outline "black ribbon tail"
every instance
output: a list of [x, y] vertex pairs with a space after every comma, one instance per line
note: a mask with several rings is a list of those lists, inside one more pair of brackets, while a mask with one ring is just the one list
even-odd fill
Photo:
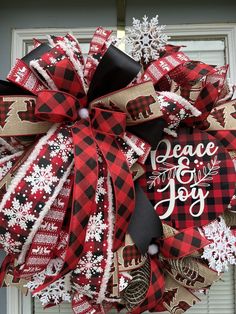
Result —
[[163, 136], [163, 129], [167, 126], [166, 122], [163, 118], [160, 118], [156, 119], [150, 120], [143, 123], [137, 125], [129, 126], [128, 125], [127, 130], [130, 132], [141, 138], [151, 145], [152, 149], [155, 150], [157, 146], [157, 145], [162, 138]]
[[128, 229], [128, 231], [134, 242], [142, 254], [146, 253], [150, 244], [154, 239], [157, 240], [163, 235], [163, 230], [162, 223], [159, 217], [155, 211], [152, 204], [147, 197], [142, 189], [137, 182], [135, 182], [136, 204]]
[[141, 69], [141, 65], [126, 54], [111, 44], [108, 49], [101, 59], [95, 72], [89, 88], [88, 95], [88, 103], [95, 99], [99, 97], [120, 89], [126, 87], [137, 75]]
[[15, 85], [16, 84], [7, 81], [1, 80], [0, 81], [0, 95], [5, 95], [3, 96], [10, 95], [34, 95], [28, 91], [27, 91], [20, 87]]

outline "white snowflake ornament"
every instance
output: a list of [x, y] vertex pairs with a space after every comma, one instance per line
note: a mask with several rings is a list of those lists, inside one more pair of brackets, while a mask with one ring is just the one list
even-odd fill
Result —
[[215, 221], [208, 225], [203, 228], [204, 233], [207, 239], [211, 241], [209, 245], [205, 247], [203, 253], [202, 258], [207, 259], [211, 268], [215, 270], [219, 273], [226, 271], [228, 271], [229, 265], [236, 265], [236, 236], [231, 232], [230, 228], [226, 226], [224, 219], [220, 216], [220, 221]]
[[[33, 297], [37, 297], [39, 299], [43, 306], [46, 306], [47, 304], [52, 302], [56, 305], [63, 301], [71, 302], [71, 282], [70, 278], [72, 273], [68, 273], [68, 274], [60, 278], [56, 281], [51, 284], [47, 287], [39, 292], [33, 294]], [[26, 286], [32, 293], [36, 289], [41, 285], [43, 284], [46, 278], [46, 273], [47, 272], [43, 271], [42, 272], [36, 273], [32, 278], [26, 285]]]
[[166, 45], [169, 38], [163, 31], [165, 29], [165, 25], [158, 25], [158, 14], [149, 21], [148, 22], [148, 17], [145, 15], [142, 22], [140, 20], [133, 18], [133, 27], [128, 29], [128, 35], [126, 39], [128, 51], [136, 61], [142, 61], [147, 64], [151, 61], [159, 58], [160, 51], [164, 50], [164, 46]]

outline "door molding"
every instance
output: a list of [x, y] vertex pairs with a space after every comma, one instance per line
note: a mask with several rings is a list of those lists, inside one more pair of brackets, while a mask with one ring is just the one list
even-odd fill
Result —
[[210, 39], [216, 39], [220, 38], [225, 40], [225, 45], [226, 49], [225, 53], [226, 57], [226, 63], [230, 64], [229, 71], [229, 76], [232, 83], [236, 83], [236, 23], [226, 23], [222, 24], [190, 24], [174, 25], [170, 25], [166, 26], [166, 33], [174, 39], [182, 38], [183, 39], [199, 39], [203, 38]]
[[[24, 29], [12, 29], [12, 38], [11, 61], [11, 66], [13, 66], [15, 62], [16, 58], [22, 58], [28, 51], [29, 53], [28, 47], [33, 45], [33, 38], [41, 40], [46, 40], [48, 34], [52, 34], [57, 36], [64, 35], [68, 33], [72, 33], [76, 38], [78, 38], [81, 43], [89, 43], [93, 35], [96, 28], [46, 28]], [[107, 29], [116, 30], [116, 28], [112, 27], [107, 27]]]
[[[220, 38], [225, 40], [226, 48], [226, 62], [230, 64], [229, 74], [232, 82], [236, 82], [236, 23], [226, 23], [222, 24], [193, 24], [171, 25], [166, 26], [165, 32], [174, 39], [180, 38], [185, 39], [210, 38]], [[89, 42], [96, 28], [36, 28], [34, 29], [13, 29], [12, 32], [11, 66], [14, 65], [16, 58], [21, 58], [28, 52], [28, 48], [33, 42], [32, 38], [43, 39], [45, 40], [47, 34], [64, 35], [68, 32], [71, 33], [82, 42]], [[114, 27], [106, 27], [109, 29], [116, 30]]]

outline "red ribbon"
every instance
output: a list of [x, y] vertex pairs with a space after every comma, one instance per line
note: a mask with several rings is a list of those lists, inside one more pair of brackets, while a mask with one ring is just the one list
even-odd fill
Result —
[[[124, 239], [135, 204], [134, 199], [134, 192], [133, 179], [128, 166], [125, 155], [121, 151], [118, 145], [117, 138], [124, 134], [126, 122], [126, 114], [122, 112], [117, 112], [96, 107], [91, 110], [90, 118], [82, 119], [76, 121], [72, 127], [72, 131], [74, 147], [75, 177], [73, 195], [73, 206], [70, 224], [70, 229], [69, 240], [63, 267], [61, 272], [58, 276], [48, 279], [54, 281], [76, 267], [83, 251], [87, 225], [89, 217], [93, 211], [95, 204], [95, 195], [98, 173], [97, 156], [98, 150], [102, 153], [111, 176], [114, 191], [116, 220], [115, 221], [115, 233], [113, 247], [114, 252], [123, 244]], [[77, 109], [80, 105], [79, 101], [73, 96], [63, 92], [44, 90], [46, 91], [39, 92], [35, 110], [35, 114], [38, 118], [54, 122], [62, 122], [63, 119], [73, 121], [77, 119], [78, 115]], [[42, 286], [35, 291], [36, 292], [44, 288]]]
[[8, 269], [10, 266], [10, 265], [14, 263], [14, 255], [10, 254], [8, 254], [4, 259], [1, 265], [0, 270], [0, 287], [2, 287], [4, 279]]
[[[188, 256], [210, 243], [205, 237], [201, 235], [197, 228], [189, 228], [179, 232], [174, 235], [163, 239], [158, 243], [160, 252], [164, 258], [169, 259], [179, 259], [183, 257]], [[165, 262], [161, 263], [157, 255], [150, 257], [150, 267], [151, 271], [150, 278], [150, 284], [144, 301], [135, 309], [130, 312], [133, 314], [139, 314], [149, 310], [149, 311], [153, 312], [157, 310], [164, 293], [165, 285], [165, 279], [164, 275], [163, 270], [165, 270]]]

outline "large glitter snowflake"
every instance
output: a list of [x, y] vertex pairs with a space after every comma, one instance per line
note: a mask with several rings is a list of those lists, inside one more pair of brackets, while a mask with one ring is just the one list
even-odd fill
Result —
[[228, 267], [231, 263], [231, 265], [236, 264], [236, 238], [231, 231], [229, 227], [227, 227], [223, 218], [220, 218], [220, 221], [216, 221], [203, 228], [206, 238], [212, 242], [209, 245], [205, 247], [202, 257], [208, 260], [210, 267], [215, 270], [219, 273], [226, 271], [228, 271]]
[[26, 202], [22, 204], [15, 198], [14, 198], [12, 203], [12, 207], [3, 209], [3, 213], [8, 217], [8, 226], [10, 227], [19, 226], [22, 230], [27, 230], [27, 224], [30, 220], [32, 222], [36, 220], [35, 216], [29, 213], [32, 207], [32, 202]]
[[33, 170], [30, 176], [25, 177], [25, 181], [30, 183], [32, 187], [32, 194], [37, 193], [37, 191], [45, 191], [45, 192], [50, 194], [52, 192], [51, 187], [53, 184], [59, 180], [56, 176], [53, 175], [52, 170], [52, 165], [48, 165], [45, 167], [43, 166], [41, 167], [37, 165], [34, 165]]
[[133, 18], [133, 27], [128, 29], [128, 35], [126, 39], [128, 51], [136, 61], [142, 61], [146, 63], [159, 58], [160, 51], [164, 50], [164, 46], [166, 45], [169, 38], [163, 31], [165, 29], [165, 25], [158, 25], [158, 14], [149, 21], [148, 22], [148, 17], [145, 15], [142, 22], [140, 20]]
[[[44, 306], [50, 303], [58, 304], [62, 301], [66, 301], [71, 302], [71, 287], [70, 278], [71, 274], [69, 272], [67, 275], [58, 279], [58, 280], [51, 284], [46, 288], [37, 293], [36, 292], [33, 296], [38, 298], [42, 304]], [[44, 271], [37, 273], [33, 276], [32, 280], [27, 283], [26, 287], [32, 292], [44, 283], [46, 277], [46, 273], [47, 272]]]
[[71, 137], [67, 137], [65, 136], [61, 133], [59, 133], [57, 138], [53, 141], [49, 141], [49, 145], [51, 146], [51, 150], [52, 150], [50, 154], [51, 157], [55, 157], [57, 156], [61, 158], [65, 162], [67, 162], [69, 157], [71, 156], [73, 152], [73, 148], [72, 139]]
[[102, 273], [103, 270], [101, 266], [101, 263], [103, 259], [103, 256], [101, 255], [97, 256], [95, 255], [90, 251], [88, 251], [86, 255], [81, 258], [75, 271], [76, 274], [81, 274], [85, 275], [86, 278], [89, 279], [94, 275], [96, 275], [100, 273]]
[[86, 233], [86, 241], [88, 242], [89, 240], [93, 241], [95, 240], [99, 242], [101, 242], [101, 237], [103, 233], [103, 232], [107, 227], [107, 226], [104, 222], [102, 215], [102, 212], [100, 212], [96, 215], [91, 215], [89, 219], [88, 225]]

